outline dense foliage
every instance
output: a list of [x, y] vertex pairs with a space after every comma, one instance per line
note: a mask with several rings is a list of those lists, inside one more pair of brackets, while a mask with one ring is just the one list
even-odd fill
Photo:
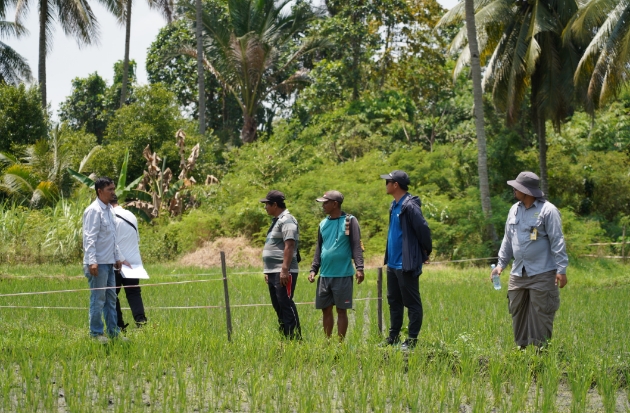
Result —
[[[179, 170], [180, 157], [175, 134], [180, 129], [186, 132], [186, 148], [201, 145], [192, 178], [197, 183], [186, 189], [192, 209], [178, 217], [162, 216], [140, 226], [143, 254], [149, 259], [170, 260], [216, 237], [245, 235], [256, 245], [261, 246], [269, 220], [258, 201], [270, 188], [285, 191], [289, 208], [298, 218], [302, 235], [301, 248], [305, 255], [312, 253], [318, 221], [324, 216], [314, 199], [326, 190], [336, 189], [346, 194], [345, 210], [359, 218], [368, 256], [379, 256], [384, 248], [389, 198], [378, 175], [399, 168], [411, 174], [411, 192], [420, 196], [434, 236], [435, 258], [491, 257], [499, 246], [485, 235], [484, 229], [490, 221], [501, 237], [513, 194], [505, 182], [524, 170], [539, 171], [538, 127], [530, 116], [516, 116], [508, 126], [501, 105], [497, 110], [488, 94], [484, 107], [493, 216], [487, 220], [481, 210], [477, 168], [477, 150], [470, 81], [462, 75], [452, 81], [452, 71], [461, 69], [446, 51], [457, 32], [451, 27], [434, 27], [445, 11], [433, 0], [369, 2], [354, 0], [327, 2], [321, 17], [301, 1], [290, 3], [283, 14], [274, 9], [256, 11], [287, 22], [300, 18], [301, 29], [266, 47], [277, 47], [278, 58], [291, 60], [283, 70], [272, 76], [280, 61], [272, 61], [263, 75], [266, 99], [256, 101], [261, 90], [250, 90], [256, 111], [247, 113], [259, 124], [254, 142], [245, 145], [238, 137], [244, 121], [240, 78], [233, 72], [230, 85], [214, 69], [230, 70], [229, 56], [213, 56], [206, 67], [206, 119], [210, 128], [203, 137], [198, 132], [196, 61], [186, 50], [195, 49], [194, 23], [188, 15], [189, 7], [182, 3], [178, 20], [163, 29], [148, 52], [149, 85], [134, 84], [134, 64], [130, 68], [129, 104], [119, 108], [123, 64], [117, 63], [113, 85], [109, 85], [96, 73], [73, 81], [73, 91], [61, 108], [62, 127], [47, 127], [47, 114], [38, 108], [38, 89], [0, 85], [0, 127], [2, 150], [10, 160], [0, 166], [4, 183], [19, 165], [30, 174], [35, 189], [1, 193], [3, 222], [0, 260], [31, 261], [37, 259], [72, 261], [81, 258], [80, 239], [68, 234], [70, 223], [80, 226], [78, 215], [92, 195], [59, 168], [61, 164], [83, 174], [118, 176], [125, 152], [129, 151], [127, 183], [141, 177], [146, 166], [142, 153], [147, 146], [161, 157], [161, 169]], [[611, 105], [591, 114], [576, 109], [562, 118], [560, 129], [547, 122], [549, 199], [562, 210], [569, 250], [574, 256], [593, 253], [588, 243], [620, 240], [630, 209], [630, 122], [630, 95], [622, 92]], [[206, 53], [214, 53], [224, 39], [235, 52], [237, 39], [245, 49], [240, 61], [244, 65], [254, 57], [255, 36], [230, 34], [239, 16], [227, 12], [241, 0], [206, 0], [203, 8], [207, 22], [224, 19], [224, 32], [206, 36]], [[54, 182], [55, 196], [46, 202], [31, 202], [36, 187], [41, 182]], [[512, 102], [514, 113], [529, 114], [531, 90]], [[300, 87], [284, 89], [277, 87], [297, 72]], [[299, 53], [306, 43], [319, 39], [310, 53]], [[29, 154], [52, 153], [37, 164]], [[261, 25], [259, 34], [272, 28]], [[619, 254], [612, 246], [606, 253]]]

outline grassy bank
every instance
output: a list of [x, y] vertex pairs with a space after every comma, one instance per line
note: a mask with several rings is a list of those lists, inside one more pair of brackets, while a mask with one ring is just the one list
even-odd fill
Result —
[[[206, 280], [216, 281], [148, 287], [142, 289], [150, 325], [129, 331], [130, 342], [100, 346], [88, 339], [87, 320], [88, 291], [27, 296], [0, 297], [0, 306], [78, 307], [83, 309], [48, 309], [0, 308], [0, 411], [414, 411], [593, 411], [623, 411], [629, 408], [628, 397], [630, 374], [630, 347], [626, 339], [630, 334], [630, 268], [614, 263], [581, 261], [570, 267], [568, 286], [562, 292], [552, 345], [542, 354], [514, 350], [505, 289], [496, 293], [487, 279], [487, 271], [474, 268], [428, 267], [421, 278], [421, 291], [425, 313], [420, 346], [409, 354], [376, 346], [382, 339], [377, 327], [377, 306], [374, 300], [356, 301], [350, 316], [349, 336], [343, 345], [328, 343], [322, 336], [320, 314], [310, 303], [298, 306], [305, 338], [302, 343], [286, 343], [276, 334], [272, 307], [233, 307], [233, 341], [227, 342], [223, 309], [157, 309], [152, 307], [223, 305], [223, 290], [218, 269], [203, 270], [167, 265], [148, 266], [152, 279], [143, 283]], [[1, 267], [0, 293], [88, 288], [77, 266]], [[249, 271], [231, 270], [229, 276], [231, 305], [269, 303], [266, 286], [254, 268], [254, 274], [236, 274]], [[376, 270], [369, 270], [365, 284], [355, 287], [355, 298], [376, 298]], [[301, 273], [296, 292], [297, 302], [313, 302], [314, 288]], [[389, 312], [384, 304], [385, 328]]]

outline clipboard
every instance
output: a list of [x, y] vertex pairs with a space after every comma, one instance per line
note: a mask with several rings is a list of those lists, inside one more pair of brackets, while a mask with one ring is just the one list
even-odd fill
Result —
[[138, 266], [132, 266], [131, 268], [125, 265], [121, 265], [121, 274], [123, 278], [132, 279], [149, 279], [148, 274], [142, 265]]

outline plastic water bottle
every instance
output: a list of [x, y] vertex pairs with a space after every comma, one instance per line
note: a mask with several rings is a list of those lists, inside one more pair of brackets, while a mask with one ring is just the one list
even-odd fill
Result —
[[[500, 277], [498, 274], [494, 274], [492, 277], [493, 285], [495, 290], [500, 290], [501, 288]], [[493, 271], [496, 266], [495, 264], [494, 264], [493, 265], [492, 263], [491, 268]]]

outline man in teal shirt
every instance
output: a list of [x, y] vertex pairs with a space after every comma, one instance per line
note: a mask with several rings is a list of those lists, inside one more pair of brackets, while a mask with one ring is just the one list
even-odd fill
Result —
[[320, 274], [317, 285], [316, 308], [323, 310], [323, 326], [327, 337], [331, 337], [334, 324], [333, 306], [337, 307], [338, 318], [337, 323], [339, 340], [343, 340], [346, 334], [348, 325], [347, 309], [352, 309], [353, 281], [352, 277], [355, 273], [352, 263], [353, 259], [356, 267], [356, 278], [358, 285], [364, 280], [364, 267], [359, 225], [356, 218], [343, 212], [341, 208], [344, 198], [339, 191], [329, 191], [315, 201], [321, 202], [324, 212], [329, 216], [320, 222], [318, 233], [318, 240], [309, 277], [309, 282], [313, 283], [319, 270]]

